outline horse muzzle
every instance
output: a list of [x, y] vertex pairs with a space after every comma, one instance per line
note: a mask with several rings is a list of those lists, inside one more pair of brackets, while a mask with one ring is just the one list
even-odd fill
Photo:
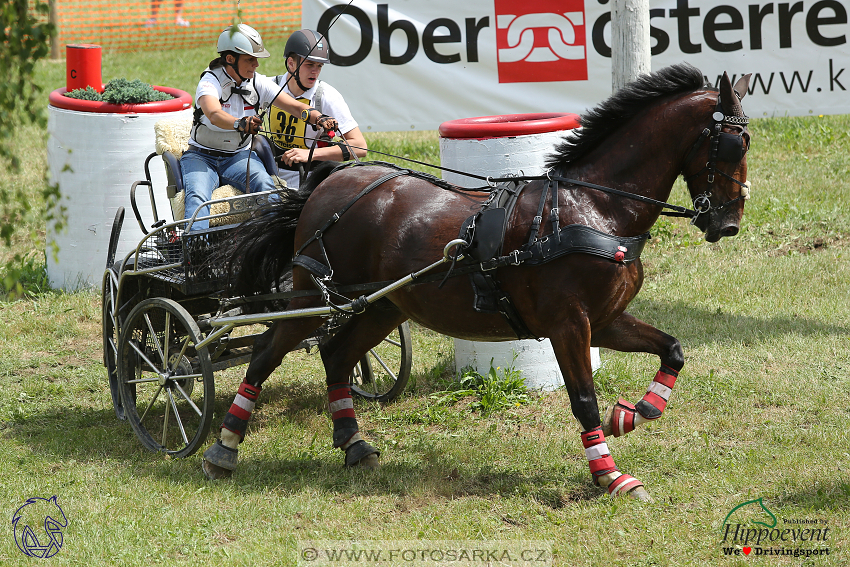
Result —
[[742, 207], [730, 207], [723, 210], [712, 210], [706, 213], [699, 215], [694, 221], [694, 225], [705, 233], [705, 241], [715, 243], [724, 237], [729, 237], [737, 235], [740, 229], [740, 221], [742, 214]]

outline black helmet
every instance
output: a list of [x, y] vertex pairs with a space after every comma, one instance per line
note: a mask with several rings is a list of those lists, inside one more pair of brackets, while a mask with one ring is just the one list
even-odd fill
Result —
[[288, 39], [285, 46], [285, 57], [287, 58], [294, 54], [319, 63], [329, 63], [329, 50], [327, 42], [325, 38], [317, 32], [309, 29], [303, 29], [295, 32]]

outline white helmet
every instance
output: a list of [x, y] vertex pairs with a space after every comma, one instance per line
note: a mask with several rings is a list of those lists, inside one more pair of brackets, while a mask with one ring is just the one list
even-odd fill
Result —
[[244, 24], [239, 24], [228, 28], [222, 32], [218, 40], [217, 51], [220, 53], [228, 51], [250, 55], [260, 58], [266, 58], [271, 55], [265, 48], [260, 34], [253, 28]]

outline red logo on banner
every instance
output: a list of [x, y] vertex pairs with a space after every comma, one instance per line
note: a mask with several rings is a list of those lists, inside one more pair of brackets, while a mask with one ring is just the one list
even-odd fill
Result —
[[513, 0], [494, 0], [497, 26], [496, 36], [499, 83], [566, 81], [586, 80], [588, 76], [584, 8], [584, 0], [527, 0], [520, 2]]

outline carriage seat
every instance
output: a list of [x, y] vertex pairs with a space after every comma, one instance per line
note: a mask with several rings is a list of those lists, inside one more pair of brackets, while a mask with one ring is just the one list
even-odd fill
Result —
[[[156, 136], [155, 143], [156, 153], [162, 155], [167, 179], [167, 194], [172, 210], [173, 220], [181, 220], [185, 218], [185, 195], [180, 160], [183, 153], [188, 150], [192, 123], [192, 115], [182, 115], [178, 117], [163, 118], [155, 123], [154, 128]], [[277, 177], [277, 169], [270, 144], [265, 136], [254, 136], [253, 149], [263, 163], [265, 169], [275, 180], [277, 187], [285, 186], [285, 182]], [[243, 194], [243, 191], [228, 185], [217, 188], [212, 195], [213, 200], [225, 198]], [[245, 214], [210, 219], [210, 227], [239, 222], [245, 219], [235, 218]], [[220, 214], [227, 211], [227, 205], [222, 202], [210, 206], [210, 215]]]

